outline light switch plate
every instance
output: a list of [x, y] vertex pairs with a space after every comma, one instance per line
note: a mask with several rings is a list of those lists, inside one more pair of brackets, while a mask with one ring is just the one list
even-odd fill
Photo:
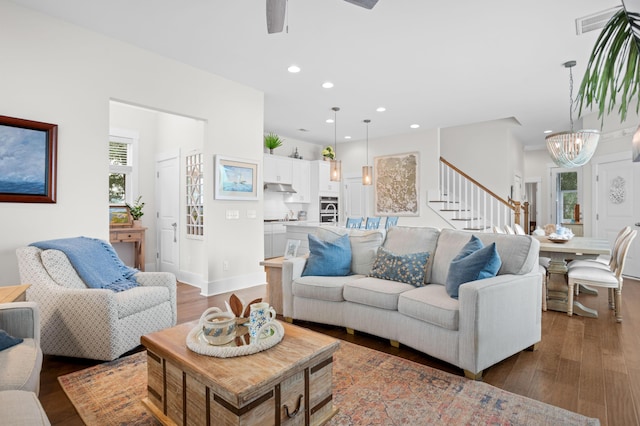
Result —
[[255, 219], [257, 217], [257, 213], [256, 210], [247, 210], [246, 214], [248, 219]]
[[226, 213], [226, 219], [230, 220], [234, 220], [239, 219], [240, 216], [239, 211], [240, 210], [227, 210]]

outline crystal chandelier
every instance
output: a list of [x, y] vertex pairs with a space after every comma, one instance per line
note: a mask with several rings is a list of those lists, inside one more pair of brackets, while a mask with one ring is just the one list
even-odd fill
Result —
[[372, 185], [372, 166], [369, 166], [368, 161], [368, 154], [369, 134], [368, 130], [370, 121], [372, 120], [366, 119], [362, 121], [366, 124], [366, 161], [366, 165], [362, 167], [362, 185]]
[[567, 68], [569, 68], [570, 80], [570, 109], [569, 109], [571, 129], [568, 131], [551, 134], [546, 137], [546, 142], [547, 148], [553, 160], [558, 166], [568, 168], [580, 167], [587, 163], [591, 158], [596, 150], [600, 134], [598, 130], [586, 130], [574, 131], [572, 114], [573, 106], [573, 78], [571, 68], [576, 65], [576, 61], [569, 61], [563, 64]]
[[330, 162], [330, 181], [341, 181], [341, 161], [337, 159], [337, 112], [341, 109], [338, 107], [331, 107], [334, 112], [334, 158]]

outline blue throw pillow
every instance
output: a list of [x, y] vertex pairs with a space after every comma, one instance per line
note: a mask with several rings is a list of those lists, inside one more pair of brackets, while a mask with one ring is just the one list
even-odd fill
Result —
[[323, 241], [314, 235], [310, 234], [308, 236], [310, 253], [301, 276], [345, 276], [350, 273], [351, 265], [351, 246], [348, 233], [331, 242]]
[[422, 252], [403, 255], [397, 255], [382, 247], [378, 249], [377, 255], [371, 270], [369, 276], [377, 278], [401, 282], [411, 284], [415, 286], [424, 286], [425, 267], [429, 256], [429, 252]]
[[[469, 282], [479, 280], [496, 276], [501, 266], [501, 261], [494, 242], [488, 246], [483, 247], [481, 242], [477, 237], [472, 236], [471, 240], [466, 244], [456, 258], [451, 262], [445, 286], [446, 290], [450, 297], [457, 299], [460, 285]], [[478, 242], [481, 248], [471, 251], [471, 248], [478, 246]]]
[[0, 351], [4, 350], [8, 348], [23, 342], [24, 339], [20, 338], [16, 338], [10, 335], [5, 331], [0, 329]]

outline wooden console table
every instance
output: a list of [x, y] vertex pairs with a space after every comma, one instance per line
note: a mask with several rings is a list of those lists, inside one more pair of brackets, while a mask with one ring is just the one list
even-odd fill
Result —
[[125, 227], [121, 228], [110, 228], [110, 243], [134, 243], [134, 267], [141, 271], [144, 271], [145, 265], [145, 237], [146, 227]]
[[26, 301], [26, 291], [30, 286], [30, 284], [25, 284], [21, 285], [9, 286], [0, 287], [0, 303], [6, 303], [15, 302]]

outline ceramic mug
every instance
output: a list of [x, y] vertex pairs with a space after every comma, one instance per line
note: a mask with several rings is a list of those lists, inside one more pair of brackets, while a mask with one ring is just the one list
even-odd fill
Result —
[[200, 327], [202, 328], [203, 336], [207, 341], [209, 343], [213, 345], [223, 345], [228, 343], [235, 339], [236, 333], [236, 319], [234, 314], [230, 312], [225, 312], [216, 307], [211, 307], [204, 312], [200, 319]]
[[249, 326], [249, 332], [251, 340], [253, 341], [257, 340], [261, 330], [263, 331], [269, 328], [265, 326], [276, 318], [276, 313], [275, 309], [265, 302], [261, 302], [250, 305]]

